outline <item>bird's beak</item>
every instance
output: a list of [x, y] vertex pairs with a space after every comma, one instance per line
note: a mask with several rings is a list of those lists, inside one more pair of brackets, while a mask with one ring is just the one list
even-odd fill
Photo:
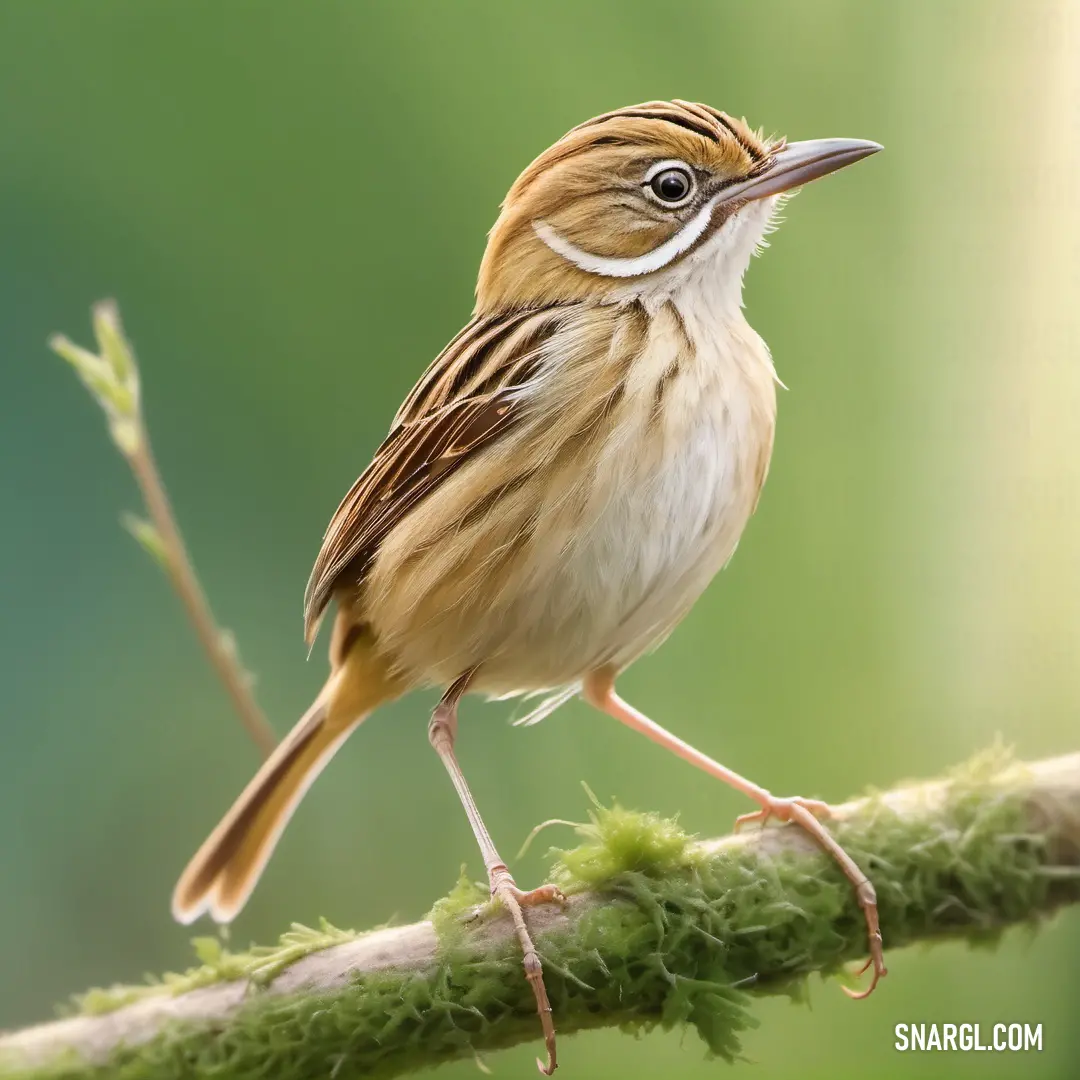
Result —
[[883, 149], [881, 144], [865, 140], [835, 138], [795, 142], [786, 144], [774, 152], [771, 165], [764, 172], [723, 189], [720, 204], [731, 201], [752, 201], [785, 192], [845, 167]]

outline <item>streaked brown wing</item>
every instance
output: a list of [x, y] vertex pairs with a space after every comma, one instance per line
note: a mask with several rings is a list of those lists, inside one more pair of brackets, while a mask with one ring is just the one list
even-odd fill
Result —
[[519, 390], [536, 370], [539, 361], [538, 350], [558, 325], [558, 308], [475, 320], [462, 331], [425, 373], [399, 411], [394, 428], [337, 509], [327, 529], [305, 593], [305, 636], [310, 643], [341, 574], [351, 566], [361, 577], [366, 563], [373, 558], [382, 540], [400, 519], [476, 450], [500, 436], [518, 420], [523, 407]]

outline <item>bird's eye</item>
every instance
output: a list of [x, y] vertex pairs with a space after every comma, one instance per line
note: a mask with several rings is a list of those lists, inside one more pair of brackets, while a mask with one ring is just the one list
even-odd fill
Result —
[[673, 206], [681, 204], [688, 200], [693, 190], [693, 180], [688, 171], [683, 168], [676, 168], [670, 167], [658, 172], [649, 180], [649, 189], [658, 200], [668, 206]]

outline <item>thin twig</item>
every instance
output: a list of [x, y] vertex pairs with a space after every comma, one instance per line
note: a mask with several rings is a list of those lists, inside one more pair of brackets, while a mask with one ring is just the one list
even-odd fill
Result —
[[224, 687], [241, 722], [263, 755], [268, 757], [278, 740], [253, 695], [251, 674], [242, 666], [232, 634], [217, 625], [177, 524], [164, 485], [156, 465], [142, 411], [139, 373], [133, 350], [124, 334], [116, 305], [108, 300], [95, 305], [92, 318], [100, 354], [90, 353], [59, 334], [50, 340], [50, 347], [71, 364], [106, 413], [112, 439], [130, 467], [141, 492], [149, 521], [131, 517], [124, 522], [134, 537], [163, 567], [213, 668]]
[[252, 677], [240, 663], [233, 635], [217, 626], [204, 591], [197, 577], [171, 509], [170, 503], [155, 462], [147, 433], [144, 427], [135, 450], [127, 459], [141, 491], [147, 511], [165, 550], [164, 568], [216, 673], [224, 686], [241, 722], [264, 755], [268, 756], [277, 744], [276, 735], [255, 700], [252, 689]]

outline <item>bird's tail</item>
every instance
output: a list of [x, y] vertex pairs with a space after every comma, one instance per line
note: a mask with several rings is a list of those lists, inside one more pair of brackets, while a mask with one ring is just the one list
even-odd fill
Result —
[[260, 876], [284, 828], [306, 791], [347, 737], [378, 705], [399, 695], [400, 688], [386, 670], [385, 662], [371, 648], [370, 638], [363, 636], [354, 644], [342, 665], [334, 672], [309, 709], [269, 757], [189, 863], [177, 883], [172, 898], [172, 914], [180, 922], [186, 924], [208, 912], [216, 922], [230, 922], [243, 907]]

